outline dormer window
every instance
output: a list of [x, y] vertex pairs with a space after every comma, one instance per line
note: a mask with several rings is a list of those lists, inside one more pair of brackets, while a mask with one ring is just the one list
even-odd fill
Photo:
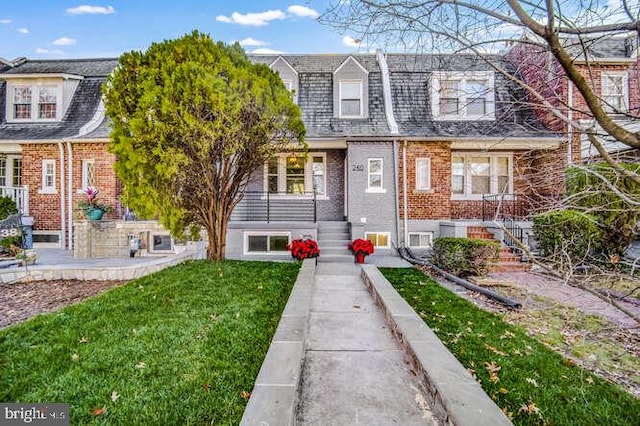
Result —
[[494, 94], [494, 78], [492, 72], [438, 72], [433, 74], [431, 85], [431, 105], [434, 119], [439, 120], [491, 120], [495, 119]]
[[51, 84], [13, 84], [9, 83], [9, 88], [8, 93], [13, 94], [8, 99], [8, 121], [60, 121], [62, 113], [61, 97], [62, 86]]
[[360, 118], [363, 114], [363, 106], [362, 102], [363, 84], [362, 80], [357, 80], [355, 81], [340, 81], [339, 87], [340, 93], [340, 110], [339, 114], [341, 118]]

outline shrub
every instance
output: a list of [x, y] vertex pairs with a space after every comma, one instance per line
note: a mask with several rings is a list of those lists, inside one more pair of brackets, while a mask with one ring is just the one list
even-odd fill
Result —
[[597, 220], [594, 216], [574, 210], [566, 210], [554, 211], [534, 216], [533, 221], [533, 231], [538, 242], [541, 255], [549, 262], [562, 272], [566, 272], [596, 254], [603, 245], [603, 233], [597, 224]]
[[18, 213], [17, 205], [14, 200], [7, 196], [2, 196], [0, 199], [0, 220], [6, 219], [9, 215]]
[[435, 265], [455, 275], [462, 276], [478, 276], [486, 275], [492, 262], [497, 260], [498, 253], [500, 246], [498, 242], [475, 239], [444, 237], [434, 240], [434, 249], [432, 261]]
[[[596, 163], [567, 169], [567, 191], [571, 204], [581, 210], [586, 210], [597, 219], [597, 224], [604, 233], [602, 248], [608, 255], [621, 254], [628, 245], [636, 238], [637, 224], [640, 219], [640, 207], [626, 200], [611, 189], [611, 185], [631, 199], [637, 199], [640, 194], [640, 185], [625, 177], [620, 177], [618, 173], [605, 163]], [[620, 166], [634, 173], [640, 173], [640, 164], [620, 162]]]

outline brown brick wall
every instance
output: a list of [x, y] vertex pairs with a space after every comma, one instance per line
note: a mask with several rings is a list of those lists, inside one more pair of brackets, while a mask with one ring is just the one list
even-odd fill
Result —
[[[60, 220], [61, 174], [64, 174], [65, 196], [65, 208], [67, 208], [68, 198], [68, 156], [66, 143], [64, 147], [64, 170], [60, 170], [60, 157], [58, 144], [28, 144], [22, 146], [22, 155], [23, 163], [22, 174], [23, 184], [29, 185], [29, 205], [30, 213], [35, 219], [35, 230], [61, 230]], [[107, 143], [74, 142], [72, 146], [73, 154], [73, 191], [74, 219], [83, 217], [77, 210], [76, 204], [85, 196], [77, 191], [82, 187], [82, 160], [91, 159], [95, 161], [96, 179], [97, 185], [100, 190], [99, 200], [112, 206], [114, 210], [105, 217], [115, 218], [118, 214], [115, 208], [120, 192], [120, 187], [113, 169], [115, 156], [106, 151]], [[42, 162], [46, 159], [56, 160], [56, 194], [40, 194], [42, 184]]]
[[[451, 178], [451, 151], [449, 142], [408, 142], [406, 147], [407, 183], [408, 219], [449, 219], [451, 215], [451, 202], [450, 198]], [[431, 168], [431, 189], [427, 191], [415, 190], [416, 169], [415, 162], [417, 158], [430, 158]], [[400, 144], [400, 158], [398, 170], [399, 188], [399, 206], [403, 205], [404, 190], [402, 181], [403, 169], [402, 152], [404, 148]], [[404, 212], [402, 207], [399, 215], [404, 219]]]

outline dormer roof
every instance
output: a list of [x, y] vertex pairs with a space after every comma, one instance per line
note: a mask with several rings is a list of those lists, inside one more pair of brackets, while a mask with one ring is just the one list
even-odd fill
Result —
[[339, 73], [344, 67], [352, 63], [353, 64], [357, 66], [364, 74], [368, 74], [370, 72], [362, 66], [354, 57], [350, 55], [350, 56], [345, 59], [338, 67], [334, 72], [334, 75]]
[[298, 75], [298, 73], [294, 67], [284, 58], [282, 56], [278, 56], [268, 67], [273, 68], [279, 66], [284, 66], [291, 70], [290, 71], [296, 75]]

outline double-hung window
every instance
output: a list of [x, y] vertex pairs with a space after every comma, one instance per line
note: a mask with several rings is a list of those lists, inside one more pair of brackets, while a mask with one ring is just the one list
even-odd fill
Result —
[[368, 181], [367, 192], [384, 192], [383, 179], [383, 158], [369, 158], [368, 161], [368, 169], [367, 167]]
[[487, 155], [472, 153], [467, 154], [463, 153], [455, 153], [452, 155], [451, 178], [451, 190], [453, 199], [477, 199], [487, 194], [511, 193], [513, 189], [512, 164], [512, 159], [511, 155], [505, 154], [497, 154]]
[[416, 158], [415, 183], [415, 190], [427, 190], [431, 189], [430, 176], [430, 158]]
[[322, 196], [326, 195], [326, 153], [313, 152], [306, 156], [295, 153], [285, 154], [279, 154], [271, 158], [265, 165], [265, 190], [271, 194], [302, 195], [307, 195], [311, 196], [313, 194]]
[[628, 81], [627, 74], [622, 72], [605, 72], [602, 74], [601, 95], [603, 105], [606, 111], [610, 113], [625, 113], [628, 109]]
[[361, 118], [363, 115], [363, 80], [344, 80], [339, 82], [340, 104], [339, 116], [342, 118]]
[[14, 94], [13, 101], [13, 118], [17, 120], [27, 120], [31, 118], [32, 106], [32, 93], [33, 89], [29, 86], [16, 86], [13, 90]]
[[56, 161], [52, 159], [44, 159], [42, 162], [42, 170], [41, 193], [55, 193], [56, 189], [55, 187], [56, 173]]
[[434, 72], [431, 83], [431, 106], [434, 119], [439, 120], [493, 120], [495, 115], [494, 98], [494, 77], [492, 72]]

